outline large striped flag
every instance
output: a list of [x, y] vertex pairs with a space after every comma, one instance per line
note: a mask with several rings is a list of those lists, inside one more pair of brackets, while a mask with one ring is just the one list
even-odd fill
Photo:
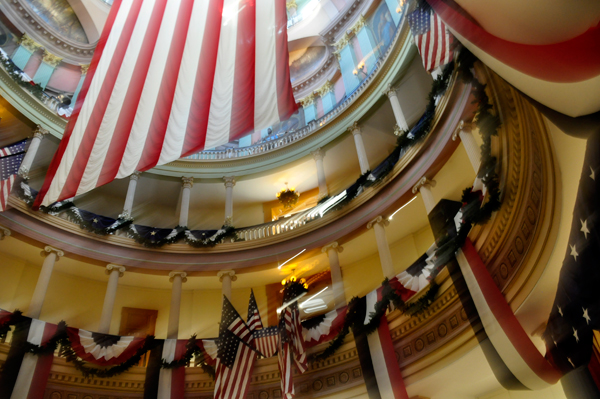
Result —
[[453, 52], [451, 48], [453, 37], [448, 31], [446, 26], [434, 11], [425, 2], [420, 7], [407, 16], [415, 42], [419, 52], [422, 58], [425, 69], [429, 72], [452, 61], [453, 57]]
[[8, 206], [8, 199], [12, 190], [17, 174], [25, 154], [25, 147], [28, 140], [24, 140], [0, 149], [0, 212], [5, 211]]
[[111, 181], [170, 162], [203, 149], [215, 147], [288, 118], [298, 108], [294, 100], [289, 77], [285, 0], [115, 0], [108, 17], [72, 116], [33, 208], [87, 192]]

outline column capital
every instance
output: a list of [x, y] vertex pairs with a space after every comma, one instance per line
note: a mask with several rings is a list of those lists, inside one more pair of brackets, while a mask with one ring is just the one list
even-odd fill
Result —
[[223, 279], [225, 276], [229, 276], [232, 282], [237, 280], [237, 277], [234, 270], [222, 270], [217, 273], [217, 277], [219, 277], [220, 282], [223, 282]]
[[45, 246], [44, 250], [39, 254], [43, 257], [44, 257], [48, 255], [53, 252], [56, 254], [57, 258], [57, 259], [64, 256], [65, 255], [63, 251], [59, 249], [55, 248], [51, 246]]
[[407, 131], [404, 130], [399, 127], [398, 124], [395, 124], [393, 130], [394, 128], [394, 135], [400, 137], [405, 135]]
[[351, 131], [351, 133], [354, 135], [361, 134], [361, 128], [357, 121], [356, 121], [346, 130]]
[[379, 216], [372, 220], [367, 224], [367, 229], [371, 229], [375, 224], [379, 224], [385, 227], [389, 225], [389, 220], [380, 215], [381, 216]]
[[396, 88], [394, 87], [390, 84], [388, 84], [386, 88], [385, 90], [384, 88], [383, 94], [387, 95], [388, 98], [397, 97], [397, 95]]
[[316, 162], [318, 160], [323, 160], [325, 153], [321, 148], [317, 148], [317, 149], [311, 152], [311, 154]]
[[141, 174], [141, 172], [140, 171], [136, 171], [130, 175], [130, 180], [134, 180], [135, 181], [139, 180], [139, 178]]
[[322, 248], [322, 253], [326, 253], [330, 250], [333, 250], [339, 253], [343, 252], [343, 247], [336, 242], [333, 242], [327, 245]]
[[49, 133], [49, 131], [41, 126], [42, 125], [36, 125], [36, 127], [33, 131], [33, 136], [34, 138], [43, 139], [44, 136]]
[[172, 282], [173, 282], [175, 277], [178, 276], [180, 276], [182, 280], [182, 284], [183, 283], [187, 282], [187, 272], [173, 271], [169, 273], [169, 281]]
[[114, 271], [118, 271], [119, 275], [119, 277], [123, 277], [124, 273], [126, 270], [127, 269], [123, 266], [112, 264], [108, 264], [106, 267], [105, 274], [109, 275]]
[[224, 176], [223, 178], [225, 185], [225, 187], [234, 187], [236, 183], [235, 177], [231, 176]]
[[38, 43], [30, 37], [25, 33], [24, 33], [22, 37], [18, 40], [18, 43], [23, 47], [27, 49], [32, 52], [34, 52], [43, 47], [42, 45]]
[[43, 62], [49, 65], [54, 68], [55, 68], [62, 62], [63, 58], [55, 55], [51, 53], [46, 49], [44, 51], [43, 58]]
[[87, 75], [90, 65], [91, 64], [80, 64], [81, 74], [83, 75]]
[[452, 139], [454, 142], [458, 138], [461, 131], [471, 132], [474, 128], [473, 123], [464, 121], [465, 120], [461, 120], [457, 126], [455, 130], [452, 135]]
[[315, 100], [315, 93], [312, 93], [299, 100], [300, 103], [303, 108], [305, 108], [313, 104]]
[[11, 236], [12, 233], [10, 229], [6, 228], [7, 227], [0, 226], [0, 240], [3, 240], [5, 237], [10, 236]]
[[419, 188], [426, 186], [435, 187], [437, 181], [428, 179], [425, 175], [413, 186], [412, 191], [412, 193], [415, 194], [421, 189]]
[[182, 187], [185, 188], [190, 188], [192, 187], [194, 182], [194, 178], [192, 177], [188, 177], [184, 176], [180, 179], [182, 179]]

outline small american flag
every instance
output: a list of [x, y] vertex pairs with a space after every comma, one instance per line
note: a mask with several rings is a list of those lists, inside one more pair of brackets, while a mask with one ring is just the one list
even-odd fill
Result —
[[256, 302], [254, 295], [253, 290], [251, 290], [250, 300], [249, 303], [248, 312], [247, 325], [251, 331], [264, 328], [262, 322]]
[[10, 194], [19, 169], [25, 154], [25, 147], [28, 140], [24, 140], [0, 149], [0, 212], [5, 211], [8, 205], [8, 199]]
[[415, 42], [422, 59], [425, 68], [429, 73], [439, 66], [449, 63], [453, 58], [453, 52], [451, 48], [453, 37], [448, 31], [446, 26], [433, 10], [427, 6], [422, 6], [407, 16]]
[[258, 351], [262, 356], [266, 358], [274, 356], [276, 354], [279, 337], [279, 327], [275, 326], [271, 327], [260, 329], [254, 332], [254, 338], [256, 347]]
[[222, 318], [220, 325], [214, 396], [215, 399], [235, 399], [245, 397], [249, 382], [250, 376], [256, 355], [254, 349], [253, 335], [251, 331], [227, 298], [224, 295], [223, 300]]

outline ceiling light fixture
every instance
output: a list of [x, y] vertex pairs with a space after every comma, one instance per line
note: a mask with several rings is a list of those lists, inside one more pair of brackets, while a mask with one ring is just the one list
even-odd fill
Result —
[[415, 196], [408, 202], [402, 206], [391, 215], [388, 219], [388, 220], [392, 220], [393, 216], [401, 210], [407, 206], [414, 201], [417, 197], [418, 196]]
[[286, 264], [301, 254], [307, 250], [305, 249], [304, 249], [298, 253], [291, 258], [285, 261], [285, 262], [278, 266], [278, 269], [280, 269]]

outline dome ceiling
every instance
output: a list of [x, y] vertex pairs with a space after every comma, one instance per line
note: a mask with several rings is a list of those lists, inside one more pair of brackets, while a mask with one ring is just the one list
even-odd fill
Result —
[[86, 44], [90, 43], [79, 19], [67, 0], [25, 0], [28, 6], [41, 18], [50, 26], [63, 36], [77, 42]]

